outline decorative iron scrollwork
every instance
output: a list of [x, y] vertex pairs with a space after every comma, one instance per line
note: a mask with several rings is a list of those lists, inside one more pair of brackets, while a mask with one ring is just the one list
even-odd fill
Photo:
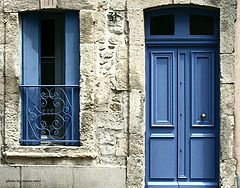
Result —
[[23, 87], [24, 99], [26, 102], [25, 110], [26, 114], [26, 122], [28, 127], [31, 131], [33, 133], [34, 139], [42, 141], [46, 140], [50, 141], [59, 140], [63, 140], [65, 136], [65, 132], [71, 129], [72, 123], [73, 122], [72, 117], [73, 111], [72, 113], [73, 95], [74, 89], [78, 89], [76, 87], [72, 87], [48, 86], [39, 86], [29, 87], [25, 86], [27, 87]]

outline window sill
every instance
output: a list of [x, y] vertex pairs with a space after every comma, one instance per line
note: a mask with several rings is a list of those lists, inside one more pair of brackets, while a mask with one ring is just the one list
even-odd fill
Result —
[[50, 157], [57, 158], [66, 158], [64, 157], [73, 158], [88, 158], [93, 159], [97, 157], [97, 152], [92, 149], [84, 147], [68, 146], [19, 146], [21, 147], [10, 148], [12, 149], [3, 153], [6, 157], [20, 157], [39, 158], [52, 158]]

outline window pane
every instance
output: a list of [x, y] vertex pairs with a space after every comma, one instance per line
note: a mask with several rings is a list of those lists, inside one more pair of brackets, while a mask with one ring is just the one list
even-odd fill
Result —
[[174, 19], [174, 15], [162, 15], [164, 16], [151, 17], [150, 24], [150, 34], [153, 35], [174, 35], [174, 26], [175, 24]]
[[54, 56], [55, 52], [55, 23], [53, 19], [44, 19], [42, 20], [41, 21], [41, 56]]
[[42, 19], [41, 22], [41, 84], [44, 85], [50, 85], [55, 83], [55, 23], [53, 19]]
[[54, 84], [55, 78], [55, 66], [54, 62], [48, 63], [42, 62], [41, 65], [41, 84], [44, 85], [54, 85], [55, 83]]
[[214, 33], [214, 21], [213, 17], [208, 16], [196, 15], [190, 15], [190, 35], [213, 35]]

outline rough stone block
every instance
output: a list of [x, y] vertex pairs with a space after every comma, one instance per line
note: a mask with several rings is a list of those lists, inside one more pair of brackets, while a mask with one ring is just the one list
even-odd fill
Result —
[[13, 108], [9, 107], [9, 104], [6, 104], [6, 108], [5, 113], [6, 113], [5, 120], [5, 125], [6, 123], [5, 130], [5, 143], [7, 146], [8, 147], [13, 147], [19, 145], [20, 131], [20, 117], [19, 110], [16, 110], [16, 108]]
[[[114, 12], [116, 19], [115, 21], [112, 21], [108, 19], [108, 24], [107, 22], [108, 28], [108, 29], [112, 34], [116, 34], [116, 36], [120, 36], [120, 35], [124, 34], [125, 24], [125, 12], [121, 11], [116, 11]], [[109, 11], [108, 14], [110, 13]]]
[[220, 100], [221, 114], [232, 115], [234, 114], [234, 84], [221, 84], [220, 91], [221, 93]]
[[11, 13], [7, 15], [5, 19], [6, 25], [6, 36], [5, 55], [5, 64], [6, 70], [5, 74], [9, 77], [18, 77], [19, 80], [20, 70], [20, 55], [19, 55], [21, 47], [19, 41], [20, 37], [19, 26], [20, 28], [19, 21], [19, 15], [16, 13]]
[[[220, 36], [221, 34], [220, 41], [220, 53], [233, 53], [234, 49], [234, 38], [235, 40], [234, 33], [234, 29], [232, 28], [233, 26], [226, 26], [229, 27], [227, 30], [229, 31], [221, 32]], [[222, 27], [225, 27], [227, 27], [225, 26], [223, 26], [223, 22], [222, 25]]]
[[127, 160], [127, 186], [130, 187], [144, 187], [145, 181], [144, 183], [145, 175], [145, 170], [144, 155], [130, 155]]
[[84, 9], [92, 9], [96, 8], [96, 0], [83, 0], [79, 1], [75, 0], [58, 0], [57, 8], [58, 6], [58, 8], [79, 10]]
[[235, 188], [236, 186], [236, 161], [233, 159], [227, 159], [229, 160], [225, 160], [221, 161], [220, 168], [220, 175], [221, 179], [220, 180], [221, 184], [221, 188]]
[[104, 11], [100, 11], [96, 13], [96, 41], [97, 41], [102, 44], [105, 42], [106, 39], [105, 35], [106, 37], [107, 25], [106, 12]]
[[82, 110], [86, 110], [93, 109], [94, 107], [94, 94], [93, 90], [94, 92], [93, 80], [91, 78], [93, 77], [81, 77], [81, 82], [80, 86], [81, 84], [80, 97], [80, 109]]
[[116, 77], [115, 75], [116, 81], [114, 85], [117, 91], [118, 90], [127, 90], [128, 88], [128, 76], [129, 72], [128, 67], [128, 50], [127, 46], [122, 46], [118, 47], [116, 55]]
[[57, 0], [40, 0], [40, 7], [41, 9], [50, 8], [56, 8], [57, 6]]
[[233, 53], [234, 49], [235, 33], [235, 29], [234, 24], [235, 26], [236, 13], [236, 9], [235, 11], [234, 7], [228, 7], [228, 6], [220, 9], [220, 53]]
[[100, 145], [99, 147], [99, 151], [101, 154], [102, 155], [114, 155], [116, 151], [115, 150], [115, 146], [114, 145], [106, 144], [104, 145]]
[[108, 128], [99, 128], [98, 131], [97, 135], [99, 147], [99, 152], [100, 150], [101, 155], [123, 156], [126, 156], [127, 150], [127, 134], [125, 133], [121, 130], [116, 130]]
[[117, 137], [116, 152], [116, 156], [127, 156], [128, 150], [128, 143], [127, 134], [125, 133], [121, 133], [123, 134], [118, 134]]
[[81, 126], [80, 131], [81, 138], [81, 142], [83, 145], [88, 144], [92, 144], [92, 140], [93, 141], [95, 140], [94, 131], [95, 131], [93, 117], [94, 119], [94, 116], [92, 112], [82, 111], [80, 115]]
[[4, 12], [3, 9], [4, 0], [0, 0], [0, 12]]
[[[12, 78], [12, 80], [8, 80], [12, 83], [11, 85], [15, 84], [15, 83], [19, 84], [20, 82], [20, 62], [19, 45], [17, 46], [14, 44], [6, 44], [5, 47], [5, 75], [7, 75], [7, 77]], [[16, 88], [10, 88], [11, 90], [16, 91]]]
[[128, 16], [129, 24], [129, 43], [135, 45], [143, 45], [145, 43], [144, 26], [144, 18], [143, 11], [141, 10], [134, 10], [132, 11], [128, 11], [127, 16]]
[[163, 5], [173, 4], [172, 3], [174, 2], [171, 0], [127, 0], [127, 4], [128, 10], [134, 9], [134, 10], [138, 9], [142, 9], [156, 7]]
[[[19, 102], [16, 100], [20, 97], [17, 94], [19, 93], [20, 73], [20, 56], [19, 54], [20, 52], [19, 37], [20, 39], [19, 32], [18, 14], [14, 13], [12, 13], [7, 16], [6, 20], [6, 37], [5, 54], [5, 75], [7, 75], [6, 80], [6, 93], [10, 94], [14, 94], [6, 96], [6, 103], [9, 101], [14, 101]], [[14, 109], [18, 109], [18, 106], [15, 106]], [[15, 103], [11, 105], [19, 105]], [[14, 98], [10, 98], [10, 96], [12, 97]]]
[[[5, 29], [4, 26], [4, 18], [2, 13], [0, 13], [0, 44], [4, 44], [5, 43], [4, 39], [5, 41], [4, 36]], [[0, 2], [0, 12], [1, 10], [1, 0]]]
[[81, 51], [80, 49], [81, 57], [81, 63], [80, 63], [82, 74], [87, 75], [85, 76], [90, 76], [95, 73], [94, 72], [96, 57], [98, 55], [94, 55], [96, 54], [96, 45], [94, 44], [81, 44]]
[[2, 137], [3, 125], [3, 117], [0, 117], [0, 166], [2, 164], [2, 160], [3, 156], [2, 157], [3, 143]]
[[110, 3], [110, 9], [115, 10], [120, 10], [118, 11], [122, 10], [125, 10], [126, 8], [126, 1], [128, 0], [111, 0]]
[[10, 13], [9, 15], [8, 13], [4, 20], [6, 25], [6, 43], [9, 44], [17, 44], [19, 46], [20, 31], [19, 14], [17, 13]]
[[174, 0], [174, 4], [189, 4], [190, 2], [190, 0]]
[[0, 166], [0, 188], [20, 188], [20, 168], [18, 167], [2, 166]]
[[115, 112], [110, 113], [106, 112], [97, 112], [96, 111], [95, 116], [96, 127], [101, 128], [116, 130], [123, 130], [124, 128], [124, 123], [126, 123], [123, 118], [124, 118], [121, 113]]
[[126, 165], [126, 156], [122, 156], [108, 155], [101, 155], [99, 158], [99, 166], [124, 166]]
[[232, 159], [234, 158], [234, 116], [230, 116], [222, 115], [221, 118], [221, 130], [220, 128], [221, 136], [220, 140], [221, 142], [221, 160]]
[[97, 10], [102, 11], [106, 11], [108, 9], [109, 5], [109, 1], [107, 0], [108, 1], [104, 0], [98, 0], [97, 5]]
[[[4, 62], [4, 45], [1, 45], [0, 43], [0, 87], [1, 85], [0, 90], [0, 133], [3, 128], [2, 125], [2, 121], [4, 117], [3, 116], [4, 112], [3, 114], [4, 106], [4, 93], [5, 89], [4, 84], [4, 76], [3, 72]], [[1, 132], [0, 134], [0, 149], [1, 147]]]
[[95, 92], [96, 90], [95, 95], [95, 110], [98, 111], [107, 111], [109, 110], [108, 106], [109, 108], [109, 103], [110, 89], [109, 85], [105, 80], [104, 82], [103, 78], [98, 78], [99, 80], [99, 84], [98, 82]]
[[15, 12], [31, 10], [38, 10], [40, 8], [39, 5], [39, 0], [4, 0], [4, 12]]
[[[2, 44], [0, 44], [0, 79], [3, 79], [4, 74], [3, 73], [4, 69], [3, 71], [4, 67], [4, 45]], [[1, 92], [1, 87], [0, 90]]]
[[[222, 8], [227, 7], [232, 7], [234, 9], [238, 8], [237, 7], [237, 2], [238, 0], [211, 0], [217, 2], [218, 3], [219, 3]], [[210, 1], [212, 1], [210, 0], [208, 0]]]
[[190, 0], [191, 2], [189, 3], [197, 5], [209, 6], [213, 7], [211, 6], [218, 7], [220, 6], [220, 0]]
[[81, 105], [80, 106], [81, 110], [83, 110], [92, 109], [94, 106], [94, 86], [95, 76], [96, 62], [96, 56], [93, 54], [96, 54], [96, 49], [95, 45], [91, 44], [84, 44], [82, 45], [81, 46], [81, 54], [80, 73], [80, 80], [81, 78], [80, 84], [81, 88], [80, 93], [80, 101]]
[[93, 187], [102, 188], [124, 188], [126, 187], [125, 183], [126, 181], [125, 176], [126, 178], [126, 169], [121, 167], [117, 168], [112, 167], [114, 168], [108, 167], [110, 168], [74, 168], [74, 184], [78, 187], [95, 188]]
[[129, 51], [129, 63], [130, 61], [129, 68], [130, 66], [129, 73], [130, 89], [137, 89], [141, 91], [144, 91], [145, 85], [145, 58], [144, 53], [145, 55], [145, 49], [143, 45], [131, 45]]
[[130, 155], [144, 155], [145, 150], [144, 149], [144, 142], [145, 144], [144, 134], [130, 134], [129, 137], [129, 151]]
[[48, 166], [47, 166], [23, 166], [22, 168], [21, 166], [22, 176], [22, 187], [38, 187], [51, 188], [55, 187], [60, 188], [72, 188], [73, 186], [73, 178], [74, 180], [73, 172], [73, 168], [71, 167]]
[[129, 132], [133, 134], [138, 134], [142, 133], [143, 134], [145, 129], [144, 120], [145, 119], [144, 112], [144, 107], [143, 94], [141, 91], [133, 89], [130, 93], [130, 102], [129, 100], [130, 106], [130, 112], [129, 116], [130, 120], [129, 128]]
[[105, 128], [102, 128], [98, 129], [98, 143], [101, 145], [105, 145], [114, 146], [116, 143], [116, 131], [109, 129]]
[[83, 10], [81, 10], [80, 15], [80, 30], [81, 34], [80, 37], [81, 43], [94, 43], [95, 41], [95, 31], [96, 15], [95, 11]]
[[235, 80], [234, 75], [234, 69], [235, 71], [234, 67], [235, 63], [234, 57], [235, 58], [233, 55], [229, 54], [221, 54], [220, 58], [221, 70], [221, 83], [234, 83]]
[[5, 99], [5, 138], [6, 136], [5, 143], [9, 146], [7, 147], [13, 146], [19, 144], [19, 139], [20, 131], [19, 133], [20, 127], [20, 105], [19, 101], [20, 97], [19, 92], [19, 84], [18, 79], [17, 79], [13, 77], [5, 77], [6, 84], [5, 91], [6, 92]]

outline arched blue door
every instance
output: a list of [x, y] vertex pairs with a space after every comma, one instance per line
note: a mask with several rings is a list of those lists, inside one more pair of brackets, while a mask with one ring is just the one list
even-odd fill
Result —
[[172, 188], [215, 188], [219, 187], [219, 81], [218, 18], [218, 13], [194, 8], [175, 8], [171, 9], [162, 9], [158, 11], [150, 12], [146, 12], [145, 16], [146, 26], [146, 92], [147, 96], [146, 115], [147, 122], [146, 129], [146, 187]]

